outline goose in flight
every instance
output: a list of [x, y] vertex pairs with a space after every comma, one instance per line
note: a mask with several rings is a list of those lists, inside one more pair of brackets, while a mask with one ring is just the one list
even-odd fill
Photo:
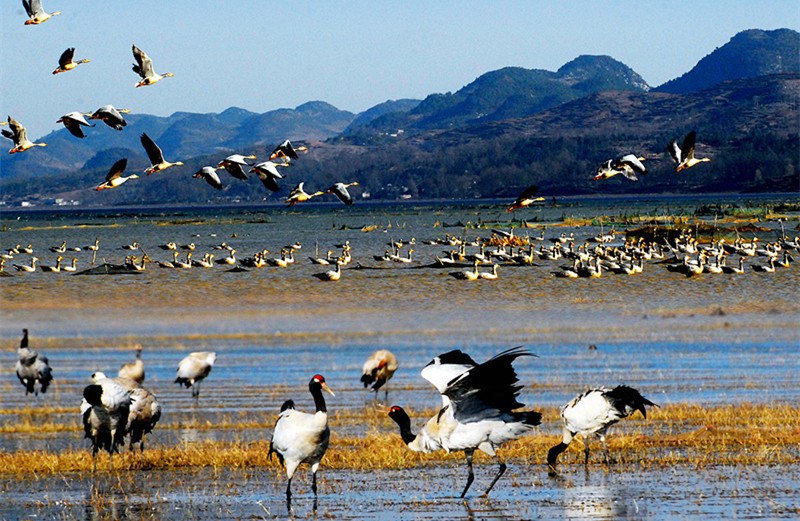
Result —
[[24, 24], [27, 25], [37, 25], [42, 23], [54, 16], [60, 15], [61, 11], [56, 11], [51, 13], [47, 13], [42, 6], [41, 0], [22, 0], [23, 5], [29, 18]]
[[216, 172], [217, 168], [209, 166], [204, 166], [192, 176], [195, 178], [203, 178], [209, 185], [218, 190], [222, 190], [223, 186], [219, 177]]
[[145, 52], [133, 45], [132, 50], [136, 63], [132, 67], [133, 71], [137, 73], [142, 79], [134, 86], [138, 88], [138, 87], [151, 85], [166, 77], [173, 77], [174, 73], [168, 72], [163, 74], [159, 74], [154, 71], [152, 61], [150, 57]]
[[679, 172], [685, 169], [693, 167], [702, 162], [709, 162], [712, 160], [707, 157], [698, 159], [694, 157], [696, 135], [696, 131], [693, 130], [685, 136], [680, 148], [675, 140], [671, 140], [668, 146], [668, 150], [673, 160], [677, 165], [675, 171]]
[[169, 162], [165, 160], [161, 149], [146, 133], [142, 133], [140, 137], [141, 142], [146, 152], [151, 163], [151, 166], [144, 170], [149, 175], [153, 173], [162, 171], [174, 166], [183, 166], [183, 162]]
[[87, 59], [82, 59], [75, 61], [74, 60], [75, 47], [71, 48], [67, 48], [61, 55], [58, 62], [59, 66], [51, 73], [54, 75], [72, 70], [80, 64], [91, 62]]
[[[113, 164], [106, 177], [106, 181], [97, 187], [96, 190], [98, 191], [115, 188], [121, 185], [131, 179], [137, 179], [139, 176], [135, 174], [125, 177], [121, 174], [125, 171], [127, 164], [127, 158], [122, 158]], [[126, 248], [130, 250], [135, 248]]]
[[255, 173], [267, 189], [273, 192], [278, 192], [280, 188], [277, 183], [277, 179], [283, 179], [283, 175], [277, 169], [278, 166], [288, 166], [284, 163], [275, 163], [271, 161], [266, 161], [254, 165], [250, 170], [251, 173]]
[[220, 161], [217, 166], [220, 168], [224, 168], [229, 174], [235, 178], [242, 180], [248, 180], [248, 176], [244, 171], [243, 167], [248, 166], [253, 166], [246, 162], [247, 159], [253, 160], [257, 159], [255, 155], [244, 156], [239, 154], [233, 154]]
[[348, 190], [348, 188], [353, 186], [357, 186], [360, 184], [357, 182], [345, 183], [337, 182], [325, 191], [326, 193], [335, 195], [340, 200], [346, 205], [353, 205], [353, 199]]
[[270, 160], [278, 158], [298, 159], [299, 157], [296, 151], [302, 151], [304, 152], [308, 150], [306, 146], [293, 147], [292, 143], [287, 139], [279, 145], [270, 153], [269, 158]]
[[86, 137], [81, 127], [82, 126], [94, 127], [94, 125], [89, 123], [85, 118], [83, 113], [74, 111], [66, 114], [56, 121], [58, 123], [62, 123], [69, 132], [74, 136], [80, 138], [84, 138]]
[[601, 165], [597, 170], [594, 180], [608, 179], [616, 175], [621, 174], [628, 179], [635, 182], [639, 180], [636, 174], [647, 174], [646, 168], [642, 162], [646, 157], [628, 154], [617, 158], [608, 160]]
[[102, 121], [111, 128], [121, 131], [127, 124], [122, 115], [122, 113], [129, 113], [130, 109], [117, 109], [111, 105], [104, 105], [98, 109], [88, 117], [92, 120], [97, 119]]
[[536, 202], [541, 202], [545, 200], [543, 197], [536, 197], [536, 193], [538, 192], [538, 186], [535, 185], [531, 185], [523, 191], [511, 205], [507, 208], [507, 212], [511, 212], [517, 209], [526, 207]]
[[300, 182], [290, 193], [288, 197], [285, 202], [289, 205], [293, 206], [298, 203], [305, 202], [316, 196], [324, 195], [326, 193], [320, 191], [314, 192], [310, 194], [304, 191], [304, 183]]
[[9, 150], [9, 154], [12, 154], [26, 151], [34, 147], [43, 147], [47, 146], [46, 143], [35, 143], [30, 141], [27, 137], [26, 128], [19, 123], [19, 122], [8, 116], [8, 121], [9, 129], [2, 129], [2, 135], [10, 139], [14, 142], [15, 146]]

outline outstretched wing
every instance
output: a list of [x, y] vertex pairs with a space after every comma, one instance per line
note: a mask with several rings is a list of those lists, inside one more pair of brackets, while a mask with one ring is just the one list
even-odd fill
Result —
[[145, 52], [133, 45], [132, 50], [136, 62], [133, 66], [132, 69], [144, 79], [148, 76], [153, 74], [153, 70], [152, 61]]
[[158, 146], [146, 133], [142, 133], [140, 137], [141, 142], [145, 150], [152, 165], [156, 165], [164, 162], [162, 150]]
[[74, 56], [75, 48], [67, 48], [61, 55], [58, 62], [60, 67], [63, 68], [67, 65], [72, 62]]
[[127, 166], [127, 158], [123, 158], [114, 163], [108, 173], [106, 177], [107, 182], [119, 177], [123, 173]]

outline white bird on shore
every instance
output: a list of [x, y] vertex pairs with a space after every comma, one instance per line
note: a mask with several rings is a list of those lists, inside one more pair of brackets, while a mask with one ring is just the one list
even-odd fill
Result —
[[371, 384], [371, 391], [376, 392], [388, 382], [398, 368], [398, 363], [395, 355], [390, 350], [382, 349], [375, 352], [363, 363], [361, 381], [366, 389]]
[[192, 395], [196, 400], [199, 396], [199, 383], [208, 376], [216, 360], [216, 353], [212, 352], [193, 352], [186, 356], [179, 364], [177, 371], [177, 375], [175, 382], [188, 388], [192, 388]]
[[608, 465], [608, 450], [605, 437], [608, 427], [639, 410], [646, 419], [645, 405], [659, 407], [645, 398], [636, 389], [623, 385], [614, 388], [602, 387], [591, 389], [577, 396], [561, 409], [561, 416], [564, 423], [562, 441], [549, 450], [547, 457], [550, 475], [555, 475], [558, 456], [566, 450], [576, 434], [583, 435], [584, 441], [585, 465], [589, 463], [589, 437], [594, 434], [598, 435], [603, 445], [605, 461]]
[[[33, 394], [38, 396], [39, 392], [45, 394], [53, 378], [51, 369], [47, 357], [29, 348], [29, 340], [28, 329], [23, 329], [23, 334], [18, 351], [18, 360], [16, 364], [16, 374], [20, 382], [26, 389], [26, 395]], [[38, 382], [39, 388], [35, 388]]]
[[315, 413], [306, 413], [295, 410], [293, 400], [288, 400], [283, 404], [270, 441], [269, 456], [276, 452], [280, 461], [285, 467], [288, 480], [286, 490], [287, 505], [291, 504], [291, 480], [298, 466], [303, 463], [311, 464], [312, 478], [312, 492], [317, 496], [316, 474], [322, 459], [328, 447], [330, 438], [330, 430], [328, 426], [326, 404], [322, 394], [323, 390], [335, 396], [322, 375], [317, 374], [309, 381], [309, 391], [314, 399], [315, 407]]
[[130, 379], [139, 384], [143, 383], [145, 379], [145, 371], [144, 364], [141, 357], [142, 353], [142, 348], [141, 344], [137, 344], [135, 348], [136, 350], [136, 357], [135, 361], [122, 364], [118, 372], [118, 377]]
[[[482, 364], [471, 367], [447, 383], [442, 391], [444, 406], [416, 435], [411, 431], [410, 418], [400, 406], [393, 406], [388, 414], [399, 426], [402, 439], [411, 450], [418, 452], [430, 452], [441, 449], [448, 451], [464, 451], [468, 468], [467, 483], [460, 497], [465, 496], [474, 478], [472, 461], [475, 450], [480, 450], [494, 459], [499, 465], [498, 471], [486, 491], [487, 496], [506, 469], [506, 464], [496, 453], [496, 449], [504, 443], [516, 439], [541, 423], [541, 414], [537, 412], [512, 412], [525, 406], [516, 399], [522, 386], [517, 384], [518, 379], [511, 363], [518, 357], [531, 354], [520, 348], [513, 348], [497, 355]], [[432, 368], [428, 372], [439, 389], [445, 375], [458, 370], [458, 364], [443, 364], [442, 360], [454, 359], [456, 352], [471, 361], [468, 356], [458, 351], [443, 354], [428, 365]]]

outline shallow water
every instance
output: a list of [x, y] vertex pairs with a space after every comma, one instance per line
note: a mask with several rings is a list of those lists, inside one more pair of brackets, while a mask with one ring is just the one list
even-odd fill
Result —
[[[120, 263], [128, 252], [120, 247], [137, 240], [154, 260], [172, 259], [159, 245], [197, 243], [196, 258], [223, 241], [236, 247], [240, 258], [266, 247], [276, 256], [281, 247], [301, 241], [295, 266], [230, 273], [222, 269], [163, 270], [153, 265], [139, 275], [83, 276], [39, 272], [0, 279], [0, 341], [5, 348], [0, 370], [0, 405], [5, 423], [23, 421], [14, 411], [40, 404], [65, 410], [37, 416], [37, 420], [77, 427], [80, 393], [94, 370], [114, 375], [120, 364], [133, 360], [133, 345], [143, 344], [148, 386], [157, 394], [165, 411], [161, 422], [179, 427], [154, 431], [149, 446], [168, 446], [205, 440], [262, 440], [270, 434], [260, 429], [207, 428], [224, 422], [254, 420], [270, 425], [282, 401], [291, 397], [303, 408], [313, 407], [306, 385], [313, 373], [322, 373], [338, 395], [328, 401], [331, 412], [371, 407], [374, 402], [358, 381], [362, 361], [377, 347], [395, 351], [402, 366], [388, 386], [389, 402], [422, 409], [439, 399], [418, 372], [435, 354], [459, 347], [480, 361], [514, 345], [524, 345], [539, 358], [522, 358], [515, 365], [525, 386], [520, 399], [532, 408], [561, 405], [588, 386], [628, 383], [659, 404], [686, 403], [798, 402], [800, 311], [796, 296], [800, 273], [796, 264], [772, 274], [709, 275], [688, 279], [651, 262], [640, 275], [570, 280], [553, 278], [550, 273], [565, 261], [537, 261], [537, 266], [502, 266], [499, 280], [465, 283], [448, 276], [450, 269], [422, 268], [449, 247], [423, 244], [427, 240], [466, 233], [457, 223], [509, 223], [501, 205], [465, 203], [441, 205], [372, 205], [220, 210], [153, 210], [72, 213], [3, 212], [0, 249], [31, 243], [46, 265], [54, 262], [49, 246], [101, 243], [96, 262]], [[549, 480], [543, 470], [511, 467], [488, 502], [475, 496], [466, 505], [452, 496], [464, 475], [460, 459], [447, 459], [440, 467], [382, 472], [379, 479], [356, 472], [325, 472], [317, 516], [352, 519], [505, 518], [612, 518], [791, 517], [797, 513], [798, 467], [715, 469], [630, 469], [617, 473], [571, 471], [564, 480]], [[57, 517], [64, 506], [64, 518], [163, 519], [277, 517], [285, 515], [282, 477], [260, 469], [251, 471], [206, 471], [158, 472], [154, 479], [121, 478], [76, 476], [43, 478], [29, 491], [32, 482], [0, 478], [4, 498], [0, 518]], [[686, 213], [712, 199], [653, 198], [569, 199], [557, 207], [536, 208], [514, 216], [546, 225], [546, 238], [572, 232], [579, 242], [600, 232], [601, 226], [560, 227], [561, 216]], [[22, 327], [31, 329], [31, 346], [48, 355], [56, 380], [46, 396], [26, 398], [14, 375], [15, 350]], [[194, 405], [189, 392], [171, 383], [180, 358], [194, 350], [216, 350], [219, 359]], [[88, 445], [75, 430], [57, 433], [0, 434], [0, 451], [86, 449]], [[354, 259], [337, 283], [320, 283], [311, 275], [328, 269], [306, 259], [350, 240]], [[416, 238], [415, 261], [407, 266], [374, 261], [390, 241]], [[299, 493], [295, 506], [298, 517], [312, 516], [310, 498]], [[546, 418], [540, 432], [553, 435], [560, 429], [556, 418]], [[476, 488], [487, 481], [491, 465], [477, 470]], [[91, 252], [77, 252], [80, 270], [91, 263]], [[489, 236], [489, 229], [466, 229], [467, 237]], [[775, 232], [763, 232], [763, 241], [774, 239]], [[779, 230], [775, 222], [759, 224]], [[400, 495], [382, 493], [388, 487]]]

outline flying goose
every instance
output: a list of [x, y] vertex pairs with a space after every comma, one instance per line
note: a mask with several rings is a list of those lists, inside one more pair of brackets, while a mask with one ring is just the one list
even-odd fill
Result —
[[52, 74], [54, 75], [72, 70], [80, 64], [87, 63], [91, 61], [87, 59], [82, 59], [75, 61], [73, 61], [75, 50], [74, 46], [73, 48], [67, 48], [61, 55], [58, 62], [59, 64], [58, 68], [55, 69]]
[[639, 181], [637, 174], [647, 174], [646, 168], [642, 162], [646, 157], [629, 154], [614, 159], [606, 160], [597, 170], [594, 180], [607, 179], [616, 175], [621, 174], [628, 179], [632, 181]]
[[251, 166], [246, 160], [248, 159], [255, 160], [257, 156], [253, 155], [244, 156], [239, 154], [233, 154], [220, 161], [217, 166], [225, 169], [232, 177], [242, 180], [248, 180], [248, 176], [244, 171], [243, 167], [247, 166]]
[[147, 86], [155, 83], [166, 77], [171, 77], [175, 75], [170, 72], [159, 74], [154, 71], [152, 61], [150, 57], [145, 52], [133, 45], [132, 50], [136, 62], [132, 68], [142, 79], [134, 86], [136, 87]]
[[679, 172], [685, 169], [690, 168], [702, 162], [709, 162], [712, 160], [707, 157], [698, 159], [694, 157], [696, 135], [696, 131], [693, 130], [685, 136], [680, 148], [675, 140], [671, 140], [668, 146], [668, 150], [673, 160], [677, 165], [675, 171]]
[[60, 15], [61, 11], [57, 11], [50, 13], [48, 13], [43, 9], [41, 0], [22, 0], [23, 5], [29, 18], [24, 24], [27, 25], [37, 25], [42, 23], [54, 16]]
[[184, 163], [179, 161], [174, 163], [166, 161], [160, 148], [146, 133], [141, 133], [140, 140], [146, 152], [151, 163], [151, 166], [144, 170], [149, 175], [153, 173], [162, 171], [174, 166], [183, 166]]
[[538, 186], [534, 185], [531, 185], [524, 190], [511, 205], [507, 208], [506, 212], [511, 212], [517, 209], [527, 207], [536, 202], [541, 202], [545, 200], [543, 197], [536, 197], [536, 193], [538, 192]]
[[[106, 181], [95, 188], [98, 191], [115, 188], [120, 186], [124, 183], [131, 179], [136, 179], [139, 177], [136, 173], [126, 177], [121, 176], [127, 166], [127, 158], [123, 158], [114, 163], [110, 169], [106, 177]], [[137, 245], [136, 248], [128, 247], [125, 249], [138, 249], [138, 243], [134, 243]]]
[[2, 135], [12, 140], [15, 146], [9, 150], [9, 154], [12, 154], [26, 151], [34, 147], [44, 147], [48, 145], [45, 143], [39, 143], [31, 142], [27, 137], [26, 128], [10, 116], [8, 116], [8, 121], [9, 129], [2, 129]]
[[218, 190], [222, 190], [223, 186], [219, 177], [216, 172], [217, 168], [209, 166], [204, 166], [192, 176], [195, 178], [201, 178], [205, 180], [209, 185]]
[[90, 120], [98, 119], [102, 121], [107, 125], [112, 128], [119, 131], [123, 130], [123, 127], [127, 126], [127, 122], [123, 118], [122, 113], [129, 113], [130, 109], [117, 109], [111, 105], [104, 105], [96, 110], [96, 111], [89, 116]]

